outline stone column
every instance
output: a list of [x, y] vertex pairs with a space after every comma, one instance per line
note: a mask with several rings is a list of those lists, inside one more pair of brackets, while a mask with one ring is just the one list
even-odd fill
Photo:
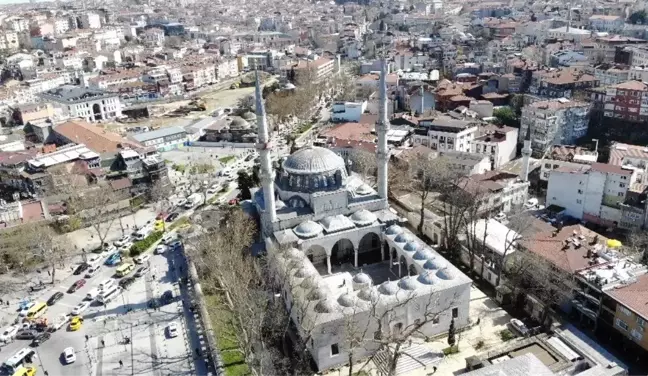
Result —
[[327, 266], [327, 270], [329, 275], [332, 274], [331, 269], [331, 262], [330, 258], [331, 256], [327, 254], [326, 258]]
[[402, 274], [401, 273], [402, 263], [401, 265], [400, 261], [399, 259], [398, 268], [398, 275], [400, 279], [401, 277]]
[[358, 250], [354, 250], [354, 265], [357, 269], [358, 265]]
[[385, 261], [385, 249], [384, 244], [385, 243], [381, 244], [381, 261]]

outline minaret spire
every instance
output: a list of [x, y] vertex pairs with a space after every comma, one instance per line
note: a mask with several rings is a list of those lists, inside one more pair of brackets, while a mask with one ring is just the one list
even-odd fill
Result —
[[524, 181], [528, 181], [528, 175], [529, 171], [530, 159], [532, 153], [531, 142], [531, 127], [529, 126], [526, 131], [522, 150], [521, 150], [523, 158], [521, 174], [520, 178]]
[[271, 159], [271, 151], [272, 147], [270, 141], [269, 132], [264, 105], [258, 72], [259, 71], [255, 71], [255, 101], [258, 131], [258, 142], [255, 147], [259, 153], [261, 168], [261, 179], [263, 191], [264, 203], [264, 211], [262, 214], [263, 221], [266, 222], [261, 226], [271, 230], [271, 224], [276, 221], [276, 210], [273, 177]]
[[387, 133], [390, 126], [387, 107], [388, 103], [387, 98], [387, 84], [386, 86], [387, 64], [384, 56], [381, 60], [381, 72], [379, 86], [380, 91], [379, 102], [379, 117], [376, 126], [376, 132], [378, 137], [377, 154], [378, 180], [378, 193], [380, 197], [386, 200], [388, 199], [388, 168], [389, 152], [387, 144]]

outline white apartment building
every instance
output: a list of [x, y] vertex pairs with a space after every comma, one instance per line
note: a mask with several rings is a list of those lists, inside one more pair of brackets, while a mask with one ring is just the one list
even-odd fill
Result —
[[431, 120], [419, 120], [419, 128], [415, 130], [413, 137], [414, 146], [422, 145], [438, 151], [459, 151], [470, 152], [470, 147], [471, 143], [478, 133], [478, 124], [467, 121], [454, 119], [447, 116], [441, 116]]
[[496, 169], [506, 164], [515, 158], [517, 150], [518, 129], [513, 127], [489, 125], [484, 127], [479, 127], [478, 134], [470, 143], [470, 151], [473, 153], [488, 156], [493, 168]]
[[97, 29], [101, 28], [101, 22], [100, 17], [98, 14], [94, 13], [86, 13], [81, 16], [81, 23], [80, 28], [87, 29]]
[[29, 31], [29, 22], [27, 19], [20, 17], [16, 17], [12, 16], [4, 20], [4, 24], [11, 30], [15, 31], [16, 32]]
[[66, 32], [70, 29], [70, 27], [68, 19], [64, 18], [58, 18], [54, 20], [54, 30], [56, 35], [62, 34]]
[[224, 58], [218, 62], [216, 66], [217, 76], [218, 79], [221, 80], [232, 77], [236, 77], [239, 73], [237, 60], [234, 58]]
[[546, 205], [556, 205], [565, 208], [565, 214], [578, 219], [606, 226], [616, 227], [621, 220], [622, 216], [621, 206], [624, 202], [629, 188], [636, 180], [636, 174], [634, 170], [608, 164], [594, 163], [590, 165], [581, 165], [576, 168], [563, 167], [550, 172], [546, 200]]
[[181, 82], [182, 82], [183, 78], [182, 70], [180, 68], [176, 67], [167, 67], [166, 70], [167, 75], [171, 84], [177, 84]]
[[601, 86], [615, 85], [620, 83], [625, 82], [632, 78], [632, 69], [623, 68], [619, 68], [612, 66], [606, 65], [608, 66], [598, 66], [594, 68], [592, 72], [594, 76], [599, 82]]
[[333, 106], [331, 114], [331, 121], [338, 122], [359, 122], [363, 114], [367, 109], [368, 102], [366, 101], [357, 102], [343, 101], [333, 102]]
[[631, 52], [631, 57], [630, 66], [648, 66], [648, 49], [643, 46], [634, 45], [636, 46], [628, 46], [623, 49]]
[[[636, 80], [644, 82], [648, 82], [648, 67], [638, 66], [632, 66], [629, 70], [628, 79], [624, 81], [619, 82], [615, 83], [617, 84], [630, 80]], [[601, 86], [603, 86], [603, 84], [601, 81]]]
[[183, 75], [183, 79], [185, 83], [185, 90], [191, 90], [199, 88], [203, 86], [217, 82], [214, 64], [206, 64], [202, 65], [183, 67], [182, 69]]
[[336, 66], [339, 67], [339, 61], [340, 57], [339, 56], [335, 59], [331, 59], [322, 57], [312, 61], [301, 60], [293, 67], [297, 75], [297, 80], [309, 70], [313, 70], [313, 80], [320, 81], [333, 74], [336, 70]]
[[624, 17], [616, 15], [592, 15], [589, 19], [589, 24], [591, 29], [599, 31], [608, 32], [617, 31], [622, 29], [625, 22]]
[[19, 41], [18, 34], [15, 32], [9, 31], [0, 32], [0, 50], [14, 50], [19, 48]]
[[415, 53], [408, 51], [400, 52], [393, 56], [393, 68], [395, 71], [400, 70], [404, 71], [419, 70], [423, 68], [423, 66], [431, 59], [426, 54], [420, 53]]
[[583, 165], [590, 165], [597, 162], [598, 152], [571, 145], [554, 145], [541, 162], [540, 180], [547, 182], [548, 181], [551, 171], [561, 168], [576, 169]]
[[480, 213], [486, 213], [509, 212], [516, 207], [521, 207], [526, 201], [530, 182], [520, 179], [519, 175], [500, 171], [488, 171], [484, 173], [468, 176], [464, 178], [458, 183], [457, 188], [464, 190], [472, 194], [478, 194], [483, 195], [482, 205], [478, 208]]
[[118, 94], [110, 93], [102, 90], [94, 89], [89, 89], [67, 85], [42, 93], [41, 97], [45, 100], [56, 104], [63, 109], [66, 114], [73, 118], [83, 118], [89, 122], [94, 122], [104, 120], [109, 120], [121, 117], [122, 105]]
[[619, 143], [615, 142], [610, 147], [609, 165], [610, 164], [623, 167], [625, 169], [634, 169], [637, 175], [637, 182], [648, 186], [648, 147], [644, 146]]
[[528, 129], [530, 129], [531, 135], [531, 147], [535, 155], [542, 155], [553, 145], [573, 144], [578, 139], [586, 135], [589, 123], [589, 115], [591, 104], [585, 102], [573, 101], [564, 98], [560, 98], [534, 102], [522, 108], [521, 127], [518, 136], [518, 142], [521, 142]]
[[146, 30], [145, 30], [141, 37], [143, 44], [149, 47], [163, 46], [165, 39], [164, 31], [159, 28], [151, 28]]

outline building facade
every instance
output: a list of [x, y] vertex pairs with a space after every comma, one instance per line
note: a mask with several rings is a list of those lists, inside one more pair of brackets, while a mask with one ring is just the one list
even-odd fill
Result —
[[82, 118], [89, 122], [93, 122], [107, 120], [111, 120], [122, 116], [122, 104], [118, 94], [112, 93], [98, 89], [90, 89], [73, 86], [61, 86], [61, 87], [47, 91], [41, 94], [42, 99], [55, 103], [59, 107], [71, 118]]

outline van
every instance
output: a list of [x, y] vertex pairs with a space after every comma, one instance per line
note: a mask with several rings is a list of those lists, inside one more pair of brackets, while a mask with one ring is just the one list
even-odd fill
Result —
[[100, 283], [98, 287], [100, 291], [105, 291], [112, 287], [113, 286], [115, 286], [115, 280], [113, 279], [107, 279]]
[[134, 269], [134, 265], [129, 263], [127, 263], [120, 265], [116, 270], [116, 272], [117, 276], [122, 277], [128, 274]]
[[87, 300], [93, 301], [100, 293], [102, 291], [98, 288], [92, 288], [87, 294], [85, 298]]
[[101, 267], [101, 264], [98, 265], [94, 266], [93, 266], [89, 268], [85, 275], [86, 278], [91, 278], [97, 274]]
[[103, 292], [97, 297], [97, 301], [102, 304], [105, 304], [110, 302], [121, 290], [121, 288], [116, 286], [112, 286], [109, 290]]
[[47, 305], [45, 302], [41, 302], [36, 304], [31, 308], [29, 310], [27, 313], [26, 317], [28, 320], [32, 320], [37, 318], [43, 315], [47, 310]]

